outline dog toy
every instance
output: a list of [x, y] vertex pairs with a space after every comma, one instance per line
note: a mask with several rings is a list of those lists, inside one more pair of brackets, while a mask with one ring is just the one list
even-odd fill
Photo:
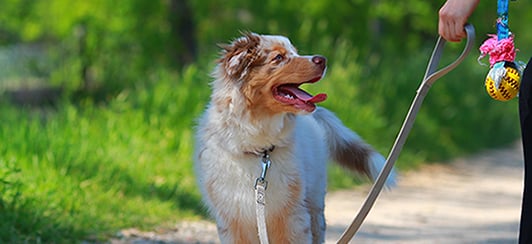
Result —
[[508, 0], [498, 0], [497, 11], [498, 16], [497, 21], [497, 35], [488, 35], [490, 38], [485, 41], [480, 47], [479, 49], [481, 53], [479, 60], [489, 55], [490, 70], [486, 78], [485, 83], [486, 90], [491, 97], [500, 101], [507, 101], [512, 99], [517, 96], [520, 84], [520, 79], [523, 68], [518, 64], [514, 62], [516, 53], [513, 35], [509, 30], [508, 23]]

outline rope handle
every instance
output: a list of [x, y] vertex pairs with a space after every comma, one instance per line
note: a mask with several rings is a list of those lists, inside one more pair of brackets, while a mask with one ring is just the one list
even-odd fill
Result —
[[497, 34], [498, 40], [500, 40], [508, 38], [509, 36], [508, 17], [508, 10], [509, 4], [508, 0], [498, 0], [497, 3], [497, 15], [498, 15], [496, 27], [497, 29]]
[[463, 50], [459, 57], [452, 63], [438, 71], [437, 69], [443, 50], [446, 41], [440, 35], [431, 57], [429, 61], [425, 75], [412, 104], [389, 155], [383, 168], [370, 191], [365, 201], [354, 220], [341, 236], [337, 243], [340, 244], [347, 244], [353, 237], [358, 230], [374, 204], [385, 183], [402, 148], [413, 125], [416, 116], [420, 108], [424, 98], [430, 88], [434, 82], [452, 70], [462, 62], [474, 45], [475, 33], [474, 27], [468, 23], [464, 27], [467, 34], [467, 41]]

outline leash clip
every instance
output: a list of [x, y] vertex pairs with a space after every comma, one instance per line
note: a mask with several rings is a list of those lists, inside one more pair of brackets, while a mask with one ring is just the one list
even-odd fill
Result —
[[270, 156], [268, 151], [264, 151], [261, 159], [261, 163], [262, 169], [260, 177], [257, 178], [255, 184], [254, 188], [257, 189], [257, 185], [261, 184], [264, 188], [265, 190], [267, 187], [268, 181], [265, 180], [267, 174], [267, 170], [270, 168], [271, 164]]

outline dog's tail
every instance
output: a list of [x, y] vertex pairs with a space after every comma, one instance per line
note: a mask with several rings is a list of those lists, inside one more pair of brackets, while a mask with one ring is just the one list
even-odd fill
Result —
[[[384, 157], [361, 139], [357, 134], [342, 124], [342, 122], [331, 112], [324, 108], [318, 107], [312, 115], [325, 130], [328, 136], [326, 136], [331, 158], [341, 165], [353, 171], [364, 174], [374, 180], [377, 178], [383, 167], [386, 161]], [[390, 187], [395, 185], [395, 173], [393, 169], [386, 181], [386, 186]]]

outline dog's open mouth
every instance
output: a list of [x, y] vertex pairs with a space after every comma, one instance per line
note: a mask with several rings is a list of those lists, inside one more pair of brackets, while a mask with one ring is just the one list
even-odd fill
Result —
[[305, 82], [299, 83], [294, 83], [282, 84], [273, 88], [273, 92], [274, 98], [280, 102], [287, 104], [290, 104], [297, 108], [310, 112], [314, 111], [316, 105], [314, 104], [326, 100], [327, 96], [326, 94], [322, 93], [313, 96], [307, 92], [299, 88], [299, 86], [305, 83], [313, 83], [319, 81], [321, 78], [321, 76], [313, 79]]

